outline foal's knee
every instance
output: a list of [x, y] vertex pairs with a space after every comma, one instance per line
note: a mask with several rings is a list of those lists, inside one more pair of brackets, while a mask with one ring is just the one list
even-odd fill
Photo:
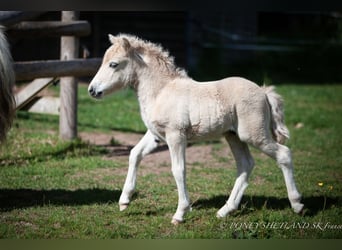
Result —
[[277, 161], [280, 166], [284, 166], [288, 168], [292, 168], [292, 157], [291, 152], [289, 148], [283, 145], [280, 145], [279, 143], [279, 147], [276, 156]]
[[132, 164], [139, 163], [141, 161], [142, 157], [142, 153], [140, 149], [136, 147], [134, 147], [130, 152], [129, 159], [129, 163]]

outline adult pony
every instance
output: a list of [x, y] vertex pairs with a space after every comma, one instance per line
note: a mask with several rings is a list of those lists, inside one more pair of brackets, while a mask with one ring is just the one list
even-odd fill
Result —
[[169, 148], [172, 165], [172, 171], [177, 185], [179, 201], [176, 212], [172, 218], [172, 223], [177, 224], [183, 221], [184, 214], [191, 209], [189, 197], [186, 186], [186, 171], [185, 154], [187, 142], [224, 136], [228, 142], [237, 164], [238, 175], [231, 193], [227, 202], [217, 213], [217, 217], [224, 217], [231, 212], [237, 209], [247, 185], [247, 180], [254, 166], [254, 162], [247, 144], [252, 145], [276, 160], [282, 171], [285, 179], [289, 199], [294, 212], [299, 213], [304, 207], [300, 202], [301, 196], [296, 187], [293, 175], [293, 168], [290, 149], [282, 144], [290, 135], [284, 123], [284, 117], [281, 97], [276, 93], [272, 87], [259, 87], [255, 83], [239, 77], [232, 77], [210, 82], [198, 82], [190, 78], [185, 71], [175, 66], [173, 58], [164, 50], [160, 46], [128, 34], [120, 34], [116, 36], [108, 35], [112, 44], [105, 53], [101, 67], [91, 82], [88, 89], [91, 96], [98, 99], [114, 91], [130, 86], [136, 91], [140, 106], [141, 116], [148, 130], [142, 139], [132, 150], [129, 157], [129, 166], [127, 176], [119, 202], [120, 210], [126, 209], [131, 200], [136, 184], [137, 167], [143, 157], [155, 149], [160, 141], [166, 142]]
[[15, 81], [15, 77], [12, 62], [12, 58], [9, 50], [9, 46], [5, 37], [2, 26], [0, 26], [0, 144], [5, 141], [7, 133], [11, 126], [15, 113], [15, 101], [13, 93], [13, 86]]

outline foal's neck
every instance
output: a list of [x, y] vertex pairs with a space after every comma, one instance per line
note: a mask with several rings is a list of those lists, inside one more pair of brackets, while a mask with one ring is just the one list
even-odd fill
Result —
[[189, 78], [187, 75], [175, 75], [178, 73], [174, 72], [160, 71], [156, 68], [150, 69], [152, 68], [141, 68], [136, 71], [137, 75], [137, 84], [135, 88], [138, 98], [140, 106], [142, 112], [149, 113], [149, 108], [155, 106], [155, 101], [159, 94], [163, 89], [163, 88], [172, 83], [178, 80]]
[[160, 92], [171, 80], [172, 79], [162, 79], [155, 77], [143, 77], [139, 79], [139, 83], [136, 89], [136, 90], [140, 104], [141, 105], [143, 105], [147, 104], [144, 102], [154, 102]]

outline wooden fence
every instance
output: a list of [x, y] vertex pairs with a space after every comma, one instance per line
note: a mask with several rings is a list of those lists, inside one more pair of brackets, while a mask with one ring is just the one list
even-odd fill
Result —
[[[79, 44], [78, 37], [89, 35], [91, 31], [90, 24], [86, 21], [78, 20], [79, 13], [74, 11], [61, 11], [61, 21], [32, 21], [44, 13], [41, 12], [3, 11], [0, 11], [0, 24], [6, 27], [7, 31], [12, 38], [23, 38], [28, 36], [36, 38], [43, 37], [61, 37], [60, 60], [29, 61], [21, 62], [14, 62], [14, 67], [17, 81], [26, 80], [35, 80], [24, 89], [17, 95], [17, 110], [23, 107], [30, 101], [43, 89], [60, 78], [60, 105], [59, 114], [60, 118], [59, 127], [59, 134], [62, 139], [69, 140], [77, 137], [77, 81], [76, 77], [93, 76], [99, 67], [101, 62], [101, 58], [81, 59], [78, 58], [79, 50]], [[55, 105], [55, 101], [51, 102]]]

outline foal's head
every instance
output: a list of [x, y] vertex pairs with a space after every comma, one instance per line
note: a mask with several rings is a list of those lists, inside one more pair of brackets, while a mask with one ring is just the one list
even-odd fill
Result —
[[126, 86], [134, 81], [134, 61], [132, 56], [133, 54], [133, 49], [129, 41], [124, 37], [109, 35], [109, 39], [112, 44], [107, 50], [105, 54], [100, 68], [88, 87], [88, 91], [91, 96], [95, 98], [101, 98], [105, 95], [120, 89]]

